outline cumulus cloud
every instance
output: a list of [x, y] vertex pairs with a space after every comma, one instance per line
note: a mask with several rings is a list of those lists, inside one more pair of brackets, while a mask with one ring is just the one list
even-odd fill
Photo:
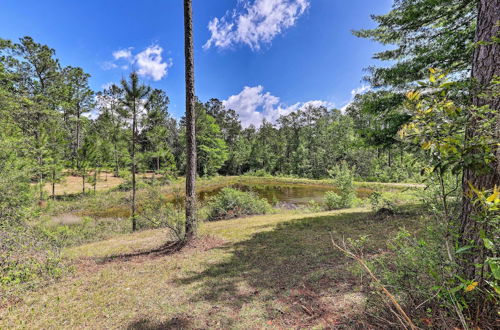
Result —
[[151, 78], [155, 81], [160, 80], [168, 74], [168, 70], [173, 64], [172, 59], [170, 58], [164, 60], [162, 56], [163, 50], [161, 46], [154, 44], [142, 51], [134, 55], [132, 52], [132, 47], [115, 51], [112, 54], [114, 61], [108, 61], [103, 63], [102, 68], [106, 70], [119, 68], [126, 71], [131, 66], [135, 68], [140, 76]]
[[239, 0], [240, 8], [227, 12], [223, 17], [219, 18], [215, 17], [208, 23], [208, 28], [211, 33], [211, 38], [205, 43], [204, 48], [207, 49], [213, 46], [220, 48], [229, 48], [237, 44], [246, 44], [253, 50], [259, 50], [262, 44], [270, 43], [274, 38], [286, 29], [295, 25], [297, 20], [307, 9], [310, 5], [310, 0], [255, 0], [252, 2], [249, 0]]
[[129, 49], [124, 49], [118, 50], [112, 53], [113, 56], [115, 60], [124, 59], [128, 59], [132, 58], [131, 48], [127, 48]]
[[343, 113], [348, 108], [353, 101], [356, 95], [365, 93], [366, 92], [370, 90], [372, 88], [368, 85], [363, 85], [359, 87], [352, 90], [351, 91], [351, 96], [350, 100], [340, 109]]
[[280, 116], [287, 115], [295, 111], [306, 108], [309, 106], [317, 107], [322, 106], [329, 107], [333, 105], [325, 101], [315, 100], [304, 102], [299, 102], [289, 106], [284, 105], [280, 102], [280, 98], [273, 95], [269, 92], [264, 92], [264, 87], [260, 85], [252, 87], [245, 86], [239, 94], [233, 95], [222, 102], [226, 108], [235, 110], [239, 115], [243, 126], [246, 127], [253, 125], [259, 127], [264, 119], [274, 124]]
[[135, 56], [135, 63], [138, 67], [138, 71], [137, 71], [139, 75], [149, 77], [156, 81], [162, 79], [167, 73], [167, 69], [172, 66], [172, 60], [169, 58], [167, 62], [163, 62], [162, 54], [163, 48], [157, 45], [154, 45], [147, 48], [143, 51], [139, 53]]

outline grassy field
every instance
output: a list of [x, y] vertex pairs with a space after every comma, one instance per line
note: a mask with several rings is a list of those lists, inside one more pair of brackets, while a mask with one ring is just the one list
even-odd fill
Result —
[[[83, 186], [82, 177], [73, 175], [67, 171], [60, 183], [55, 183], [55, 196], [61, 196], [79, 194], [83, 191]], [[118, 186], [125, 181], [123, 178], [115, 177], [112, 173], [103, 171], [98, 173], [96, 187], [96, 191], [105, 191]], [[48, 182], [44, 187], [45, 192], [50, 195], [52, 192], [52, 185]], [[142, 173], [138, 175], [139, 179], [151, 178], [153, 173]], [[88, 182], [85, 182], [85, 188], [87, 192], [93, 191], [93, 185]], [[90, 173], [90, 177], [94, 174]]]
[[[223, 221], [201, 223], [199, 237], [181, 252], [169, 253], [155, 250], [166, 242], [168, 235], [165, 230], [146, 230], [134, 233], [105, 233], [88, 244], [67, 246], [62, 252], [72, 271], [61, 279], [18, 294], [15, 299], [0, 305], [0, 328], [51, 329], [102, 329], [107, 328], [134, 329], [233, 328], [241, 329], [290, 328], [365, 327], [363, 315], [368, 290], [359, 275], [353, 275], [354, 263], [332, 247], [330, 234], [336, 239], [353, 238], [368, 235], [367, 256], [385, 253], [387, 239], [402, 226], [413, 232], [421, 226], [421, 218], [417, 211], [406, 212], [387, 218], [380, 218], [365, 206], [346, 210], [310, 213], [306, 210], [279, 210], [274, 214]], [[59, 200], [49, 205], [42, 218], [53, 217], [55, 226], [76, 224], [83, 215], [98, 218], [104, 213], [109, 217], [98, 221], [126, 221], [128, 229], [128, 220], [119, 213], [126, 207], [128, 192], [111, 191], [76, 199]], [[198, 188], [202, 190], [237, 183], [331, 185], [331, 181], [322, 181], [302, 179], [246, 177], [225, 177], [201, 180]], [[386, 196], [399, 203], [408, 203], [414, 200], [418, 185], [358, 183], [363, 189], [383, 191]], [[173, 196], [182, 192], [183, 180], [160, 188], [164, 194]]]
[[365, 290], [351, 272], [352, 262], [331, 247], [330, 231], [336, 239], [370, 234], [367, 255], [384, 252], [386, 238], [400, 227], [415, 229], [419, 222], [417, 214], [382, 220], [377, 218], [366, 209], [351, 209], [342, 211], [316, 213], [307, 215], [289, 213], [260, 216], [202, 224], [200, 238], [183, 251], [170, 255], [155, 253], [126, 258], [107, 259], [103, 257], [147, 250], [159, 246], [165, 240], [165, 233], [159, 229], [118, 236], [111, 239], [65, 250], [75, 268], [73, 275], [23, 296], [20, 301], [0, 311], [0, 328], [86, 328], [90, 329], [107, 328], [149, 329], [227, 327], [245, 329], [254, 328], [325, 327], [334, 325], [363, 326], [362, 312], [365, 299]]

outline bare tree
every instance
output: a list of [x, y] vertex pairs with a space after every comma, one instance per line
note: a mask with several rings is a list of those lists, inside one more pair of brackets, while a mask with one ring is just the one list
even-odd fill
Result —
[[192, 22], [192, 0], [184, 0], [184, 26], [185, 48], [185, 73], [186, 95], [186, 131], [187, 153], [186, 176], [185, 209], [186, 214], [185, 237], [186, 242], [192, 239], [196, 233], [196, 194], [195, 190], [196, 172], [196, 142], [195, 119], [195, 99], [194, 76], [194, 54]]

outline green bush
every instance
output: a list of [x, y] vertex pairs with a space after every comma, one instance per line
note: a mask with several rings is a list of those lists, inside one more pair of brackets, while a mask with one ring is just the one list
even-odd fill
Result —
[[322, 210], [322, 205], [321, 205], [317, 202], [314, 200], [310, 200], [307, 204], [307, 210], [311, 212], [318, 212]]
[[[131, 180], [127, 180], [121, 183], [117, 186], [112, 189], [114, 191], [128, 191], [132, 190], [132, 182]], [[149, 186], [149, 184], [141, 179], [137, 178], [136, 179], [136, 189], [143, 189]]]
[[168, 228], [173, 236], [174, 239], [180, 240], [183, 238], [185, 225], [185, 215], [181, 207], [175, 207], [172, 203], [168, 203], [166, 197], [162, 194], [160, 190], [154, 187], [152, 187], [147, 189], [145, 196], [140, 202], [141, 204], [141, 211], [138, 217], [138, 226], [140, 229], [159, 228]]
[[324, 200], [325, 208], [328, 210], [332, 210], [344, 208], [344, 205], [342, 201], [342, 196], [333, 191], [327, 191], [325, 194]]
[[343, 162], [338, 165], [334, 166], [329, 172], [330, 177], [332, 177], [339, 192], [338, 194], [332, 191], [325, 194], [325, 202], [326, 208], [330, 210], [344, 208], [348, 208], [353, 206], [356, 200], [356, 196], [354, 184], [354, 179], [355, 167], [351, 167], [345, 162]]
[[84, 217], [81, 222], [70, 224], [53, 224], [48, 221], [42, 222], [37, 226], [39, 231], [41, 232], [52, 245], [59, 247], [65, 247], [78, 245], [105, 239], [110, 237], [115, 234], [127, 233], [130, 229], [130, 223], [121, 219], [95, 219], [88, 217]]
[[216, 220], [227, 219], [250, 215], [265, 214], [271, 210], [271, 207], [267, 200], [259, 198], [252, 192], [245, 192], [231, 188], [223, 188], [221, 192], [210, 200], [208, 204], [208, 213], [207, 220], [212, 221]]
[[377, 211], [384, 209], [394, 211], [395, 207], [394, 203], [393, 203], [388, 199], [384, 197], [382, 193], [375, 191], [368, 196], [372, 210]]
[[61, 262], [60, 252], [54, 245], [35, 229], [24, 226], [0, 227], [0, 292], [2, 286], [10, 286], [23, 283], [31, 282], [38, 280], [59, 277], [63, 270], [63, 266]]

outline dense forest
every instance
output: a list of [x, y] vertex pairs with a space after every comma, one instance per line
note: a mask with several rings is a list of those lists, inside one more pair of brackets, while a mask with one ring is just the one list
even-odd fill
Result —
[[[21, 319], [25, 297], [36, 291], [37, 303], [48, 293], [38, 290], [50, 282], [59, 298], [70, 291], [58, 282], [85, 271], [106, 272], [105, 267], [118, 267], [134, 279], [128, 260], [139, 260], [153, 268], [143, 270], [160, 291], [172, 289], [152, 274], [159, 260], [200, 259], [200, 265], [178, 265], [179, 275], [163, 274], [178, 286], [200, 283], [197, 289], [182, 287], [183, 302], [168, 314], [169, 324], [149, 324], [152, 316], [130, 326], [132, 317], [120, 314], [117, 325], [140, 329], [172, 328], [235, 328], [241, 321], [244, 327], [309, 328], [339, 326], [343, 328], [431, 328], [492, 329], [497, 327], [500, 296], [500, 115], [500, 53], [499, 40], [500, 4], [499, 0], [398, 0], [387, 14], [371, 16], [377, 27], [354, 31], [353, 35], [389, 46], [373, 56], [383, 64], [367, 68], [364, 80], [371, 88], [356, 95], [342, 110], [308, 103], [272, 122], [264, 120], [257, 126], [242, 122], [237, 111], [216, 97], [204, 100], [195, 97], [191, 0], [184, 1], [186, 66], [186, 115], [176, 119], [169, 110], [169, 91], [151, 87], [136, 71], [98, 91], [90, 88], [91, 75], [78, 66], [63, 66], [54, 49], [28, 36], [15, 40], [0, 39], [0, 315], [0, 328], [30, 327], [32, 321], [39, 327], [108, 327], [103, 315], [80, 316], [65, 325], [55, 315], [38, 321], [33, 308], [26, 324]], [[349, 287], [345, 294], [363, 293], [363, 305], [332, 312], [321, 298], [332, 286]], [[213, 307], [228, 299], [250, 304], [245, 292], [258, 296], [260, 291], [267, 296], [251, 307], [263, 312], [256, 319]], [[129, 282], [141, 303], [150, 304], [137, 282]], [[184, 309], [195, 300], [201, 317], [198, 321]], [[333, 275], [331, 260], [341, 260], [343, 268]], [[103, 296], [85, 300], [92, 309], [96, 308]], [[230, 246], [235, 261], [217, 249]], [[115, 290], [108, 307], [123, 298]], [[44, 305], [45, 313], [58, 313], [58, 307]], [[308, 186], [310, 191], [282, 197]], [[103, 280], [108, 285], [119, 283], [111, 277]], [[77, 190], [65, 191], [73, 179]], [[99, 186], [117, 179], [115, 186]], [[154, 319], [164, 311], [154, 309]]]
[[[24, 36], [18, 43], [3, 40], [2, 59], [3, 102], [15, 105], [13, 109], [6, 107], [3, 125], [22, 134], [24, 148], [31, 150], [24, 157], [41, 184], [58, 181], [64, 169], [72, 169], [80, 174], [83, 180], [93, 180], [87, 173], [110, 168], [117, 177], [121, 170], [129, 169], [132, 155], [132, 144], [136, 149], [136, 165], [139, 172], [149, 171], [183, 175], [185, 171], [185, 119], [176, 120], [168, 112], [168, 92], [144, 86], [143, 93], [136, 94], [132, 87], [132, 80], [119, 82], [101, 91], [92, 91], [88, 84], [89, 74], [76, 67], [61, 67], [53, 49]], [[236, 112], [225, 108], [220, 100], [214, 98], [204, 102], [196, 100], [198, 176], [237, 175], [258, 171], [275, 175], [290, 175], [318, 179], [328, 177], [328, 169], [343, 161], [356, 168], [356, 176], [361, 180], [389, 182], [398, 182], [412, 179], [419, 166], [410, 160], [404, 147], [395, 137], [399, 122], [393, 127], [386, 127], [385, 121], [398, 119], [383, 118], [373, 109], [364, 109], [365, 103], [359, 100], [350, 105], [345, 113], [337, 109], [328, 109], [311, 105], [278, 119], [276, 123], [264, 122], [257, 128], [252, 125], [243, 128]], [[136, 108], [130, 106], [130, 102], [137, 104]]]

